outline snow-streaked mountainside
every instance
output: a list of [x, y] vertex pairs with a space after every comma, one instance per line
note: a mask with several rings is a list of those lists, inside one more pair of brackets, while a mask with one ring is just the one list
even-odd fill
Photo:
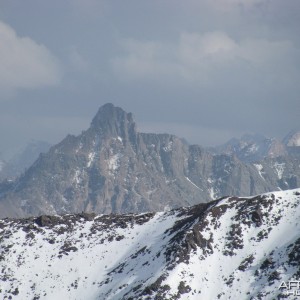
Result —
[[[169, 134], [140, 133], [132, 115], [121, 108], [109, 103], [99, 108], [88, 129], [77, 136], [69, 135], [58, 144], [51, 147], [48, 152], [43, 154], [19, 177], [12, 181], [0, 182], [0, 218], [9, 217], [26, 217], [44, 214], [50, 215], [70, 213], [91, 212], [108, 214], [113, 213], [138, 213], [150, 211], [163, 211], [164, 209], [195, 205], [200, 201], [207, 202], [226, 195], [249, 196], [277, 190], [291, 189], [300, 187], [300, 147], [286, 147], [263, 137], [248, 137], [238, 142], [226, 152], [216, 153], [197, 145], [189, 145], [182, 139]], [[291, 156], [288, 148], [293, 148]], [[258, 161], [252, 159], [263, 158]]]
[[[3, 219], [0, 223], [0, 262], [1, 268], [0, 299], [27, 299], [195, 299], [281, 299], [287, 296], [287, 292], [296, 293], [298, 288], [287, 289], [291, 280], [300, 280], [300, 189], [265, 194], [249, 198], [230, 197], [190, 207], [172, 210], [167, 212], [119, 215], [97, 215], [84, 213], [75, 215], [53, 216], [43, 216], [25, 219]], [[290, 295], [287, 299], [298, 299], [297, 296]]]
[[281, 141], [275, 138], [269, 138], [262, 135], [256, 134], [244, 134], [240, 139], [235, 138], [231, 139], [226, 143], [222, 145], [209, 148], [214, 153], [221, 154], [234, 155], [244, 162], [252, 163], [256, 162], [261, 161], [267, 158], [271, 159], [275, 159], [279, 157], [283, 157], [290, 156], [294, 157], [295, 155], [299, 157], [300, 135], [300, 131], [292, 131]]

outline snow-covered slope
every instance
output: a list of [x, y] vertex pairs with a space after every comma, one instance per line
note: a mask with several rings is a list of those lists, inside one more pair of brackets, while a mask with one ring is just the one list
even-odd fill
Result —
[[[75, 215], [55, 216], [45, 216], [20, 220], [6, 219], [0, 221], [0, 298], [26, 299], [210, 299], [278, 299], [286, 297], [288, 293], [298, 293], [297, 283], [300, 277], [300, 189], [270, 193], [250, 198], [229, 197], [212, 202], [166, 212], [135, 215], [98, 215], [84, 213]], [[288, 299], [298, 299], [297, 296], [289, 295]], [[291, 280], [296, 281], [289, 290]]]

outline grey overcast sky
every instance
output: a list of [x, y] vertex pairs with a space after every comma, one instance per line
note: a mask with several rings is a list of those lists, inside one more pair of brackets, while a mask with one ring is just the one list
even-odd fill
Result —
[[232, 137], [238, 137], [245, 133], [257, 133], [281, 138], [291, 130], [300, 127], [300, 0], [154, 0], [150, 1], [132, 0], [0, 0], [0, 152], [7, 153], [33, 139], [57, 143], [69, 133], [77, 134], [88, 128], [91, 120], [101, 105], [110, 102], [133, 113], [140, 131], [174, 133], [190, 142], [206, 146], [220, 144]]

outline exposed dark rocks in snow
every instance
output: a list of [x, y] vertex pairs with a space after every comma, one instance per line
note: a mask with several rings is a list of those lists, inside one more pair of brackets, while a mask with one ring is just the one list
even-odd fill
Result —
[[[23, 219], [0, 219], [0, 295], [1, 299], [150, 299], [284, 299], [287, 295], [287, 289], [278, 289], [280, 283], [300, 280], [300, 194], [298, 189], [267, 194], [250, 198], [228, 197], [204, 204], [159, 213], [98, 215], [85, 213], [34, 217]], [[298, 299], [290, 295], [288, 299]]]

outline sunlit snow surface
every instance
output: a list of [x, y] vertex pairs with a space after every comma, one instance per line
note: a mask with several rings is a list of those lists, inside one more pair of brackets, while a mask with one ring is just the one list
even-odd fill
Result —
[[260, 164], [254, 164], [254, 165], [259, 173], [260, 177], [265, 180], [262, 174], [263, 172], [263, 166]]
[[[13, 220], [7, 219], [0, 221], [0, 300], [10, 296], [14, 299], [202, 299], [280, 299], [286, 296], [287, 290], [278, 288], [282, 281], [300, 280], [300, 189], [271, 193], [251, 198], [228, 198], [192, 207], [154, 214], [97, 216], [85, 214]], [[299, 297], [290, 295], [287, 299], [298, 299]]]
[[189, 182], [195, 187], [200, 190], [203, 190], [200, 188], [187, 177], [185, 177], [187, 180]]

